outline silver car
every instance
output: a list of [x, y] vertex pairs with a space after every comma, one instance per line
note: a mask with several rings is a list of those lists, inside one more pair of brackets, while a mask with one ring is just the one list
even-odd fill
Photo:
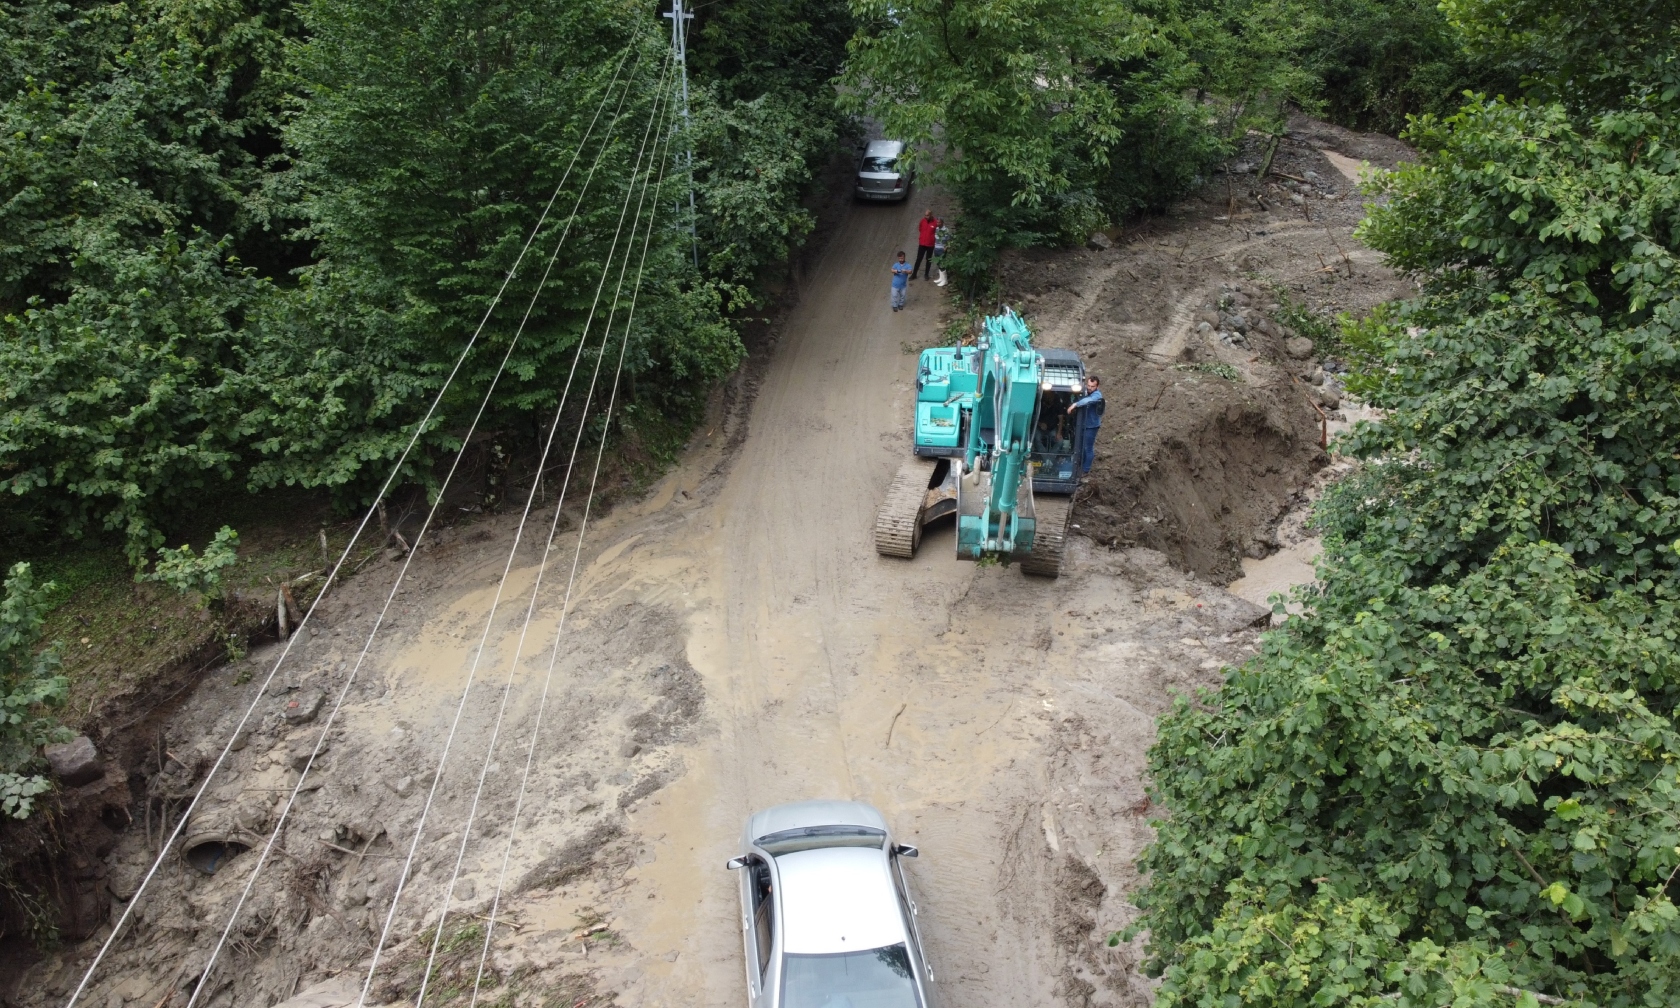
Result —
[[855, 194], [858, 199], [901, 201], [907, 199], [914, 181], [914, 171], [901, 164], [906, 146], [902, 141], [888, 140], [877, 140], [868, 142], [861, 156], [856, 175]]
[[749, 817], [743, 834], [743, 853], [726, 864], [739, 872], [749, 1003], [754, 1008], [933, 1008], [932, 974], [923, 955], [915, 902], [910, 897], [901, 859], [918, 856], [916, 848], [894, 842], [880, 813], [869, 805], [852, 801], [816, 800], [773, 806]]

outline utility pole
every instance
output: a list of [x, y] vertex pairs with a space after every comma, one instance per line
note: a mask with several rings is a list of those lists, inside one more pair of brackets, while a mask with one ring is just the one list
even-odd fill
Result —
[[699, 270], [693, 172], [694, 154], [689, 130], [690, 118], [688, 80], [686, 66], [686, 36], [687, 22], [693, 18], [693, 13], [684, 11], [683, 0], [672, 0], [673, 10], [662, 15], [673, 20], [673, 44], [675, 55], [680, 67], [681, 81], [682, 118], [684, 131], [690, 136], [690, 146], [687, 152], [687, 168], [689, 179], [689, 189], [691, 245], [695, 268]]

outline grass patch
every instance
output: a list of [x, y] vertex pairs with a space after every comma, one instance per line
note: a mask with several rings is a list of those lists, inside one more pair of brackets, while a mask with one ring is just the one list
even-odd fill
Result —
[[[66, 725], [79, 730], [106, 700], [143, 690], [148, 681], [190, 659], [211, 663], [243, 655], [250, 634], [272, 617], [280, 584], [325, 567], [324, 555], [336, 560], [354, 532], [355, 522], [334, 516], [323, 497], [300, 493], [282, 492], [255, 496], [238, 495], [199, 512], [215, 512], [216, 521], [202, 520], [169, 537], [171, 546], [186, 543], [202, 549], [222, 523], [240, 529], [239, 562], [224, 573], [224, 598], [208, 603], [154, 583], [138, 583], [118, 543], [71, 543], [54, 549], [14, 550], [3, 563], [30, 562], [38, 584], [52, 581], [51, 606], [43, 625], [42, 646], [62, 642], [63, 672], [70, 681], [70, 695], [60, 716]], [[318, 579], [293, 591], [298, 606], [307, 608], [322, 582]], [[366, 536], [350, 567], [372, 556], [379, 546]]]

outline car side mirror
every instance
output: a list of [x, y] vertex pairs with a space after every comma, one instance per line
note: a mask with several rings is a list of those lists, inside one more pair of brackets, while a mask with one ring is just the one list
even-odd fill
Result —
[[746, 867], [748, 862], [745, 857], [738, 856], [728, 860], [725, 865], [726, 869], [733, 870]]
[[895, 854], [902, 857], [915, 858], [919, 856], [919, 849], [915, 846], [904, 844], [896, 844], [894, 850]]

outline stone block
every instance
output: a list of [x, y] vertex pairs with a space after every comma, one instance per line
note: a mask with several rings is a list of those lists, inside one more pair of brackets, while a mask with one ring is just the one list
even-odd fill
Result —
[[44, 755], [53, 773], [64, 785], [74, 787], [90, 783], [102, 777], [105, 772], [95, 746], [85, 734], [65, 743], [47, 745], [44, 750]]

